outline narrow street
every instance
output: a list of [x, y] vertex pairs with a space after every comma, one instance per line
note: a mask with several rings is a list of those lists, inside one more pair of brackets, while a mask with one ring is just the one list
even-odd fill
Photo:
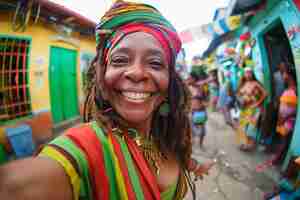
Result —
[[[274, 167], [269, 168], [262, 173], [258, 173], [254, 170], [256, 165], [266, 159], [269, 155], [262, 153], [259, 147], [255, 152], [249, 153], [241, 152], [238, 148], [237, 141], [234, 130], [225, 124], [222, 115], [218, 113], [209, 113], [209, 119], [207, 123], [207, 136], [205, 139], [205, 151], [199, 150], [194, 144], [194, 149], [193, 156], [201, 162], [210, 159], [217, 159], [217, 163], [210, 171], [209, 176], [205, 176], [203, 180], [198, 180], [197, 185], [197, 199], [204, 200], [204, 199], [217, 200], [261, 200], [262, 198], [263, 192], [271, 191], [274, 184], [279, 177], [278, 169]], [[191, 193], [186, 199], [192, 199]]]
[[[249, 0], [183, 1], [131, 0], [80, 1], [50, 0], [0, 0], [0, 200], [33, 199], [53, 200], [60, 199], [106, 199], [160, 199], [164, 200], [175, 199], [199, 200], [300, 200], [300, 6], [300, 0]], [[215, 165], [208, 171], [184, 197], [182, 193], [182, 181], [178, 179], [178, 166], [184, 165], [190, 172], [193, 179], [207, 172], [208, 161], [214, 161]], [[186, 132], [187, 114], [190, 119], [191, 127], [201, 140], [190, 145]], [[231, 117], [240, 122], [239, 133], [232, 127], [226, 124], [221, 110], [226, 117], [227, 123], [231, 125]], [[74, 128], [62, 137], [53, 140], [70, 128]], [[86, 126], [81, 126], [83, 122], [97, 121]], [[193, 149], [192, 160], [189, 155], [192, 145]], [[219, 111], [213, 113], [209, 107]], [[203, 137], [206, 130], [206, 134], [203, 145]], [[39, 159], [43, 156], [51, 159]]]

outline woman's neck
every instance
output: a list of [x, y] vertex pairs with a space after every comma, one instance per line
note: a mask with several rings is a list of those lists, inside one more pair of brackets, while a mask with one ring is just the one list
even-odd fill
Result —
[[147, 137], [148, 137], [149, 133], [150, 135], [151, 126], [151, 122], [150, 118], [149, 120], [147, 119], [146, 121], [138, 123], [139, 124], [129, 124], [130, 128], [133, 128], [137, 130], [139, 134], [143, 135]]

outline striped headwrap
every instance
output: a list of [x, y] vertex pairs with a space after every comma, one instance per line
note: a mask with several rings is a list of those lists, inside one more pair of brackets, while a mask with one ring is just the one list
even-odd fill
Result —
[[166, 53], [169, 64], [175, 61], [177, 53], [181, 50], [181, 42], [179, 37], [175, 29], [171, 23], [156, 9], [152, 6], [140, 3], [127, 2], [123, 1], [118, 1], [112, 5], [112, 6], [104, 15], [99, 23], [96, 27], [96, 39], [97, 47], [103, 47], [103, 52], [102, 57], [106, 65], [109, 53], [118, 43], [123, 37], [131, 33], [138, 32], [145, 32], [150, 34], [157, 39]]

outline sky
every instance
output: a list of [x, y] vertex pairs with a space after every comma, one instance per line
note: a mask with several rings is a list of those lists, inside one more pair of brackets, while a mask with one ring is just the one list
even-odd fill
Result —
[[[209, 23], [212, 21], [213, 16], [216, 9], [222, 7], [226, 7], [229, 3], [230, 0], [210, 0], [206, 1], [196, 0], [145, 0], [141, 1], [147, 3], [155, 7], [161, 11], [166, 18], [170, 20], [177, 30], [179, 32], [191, 27]], [[72, 9], [91, 19], [96, 22], [98, 22], [103, 13], [108, 9], [111, 4], [112, 0], [50, 0], [59, 3]], [[209, 42], [207, 39], [202, 39], [192, 43], [184, 44], [184, 48], [187, 54], [187, 59], [188, 61], [195, 55], [203, 54], [202, 53], [208, 46]]]

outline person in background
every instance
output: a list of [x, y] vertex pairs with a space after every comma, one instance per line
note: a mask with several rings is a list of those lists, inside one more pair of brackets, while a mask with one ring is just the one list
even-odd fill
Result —
[[279, 164], [283, 161], [288, 150], [289, 144], [290, 144], [295, 123], [297, 111], [297, 93], [296, 89], [297, 89], [295, 73], [289, 68], [284, 71], [282, 76], [286, 86], [286, 88], [280, 97], [279, 103], [278, 116], [276, 128], [276, 132], [279, 138], [279, 144], [276, 145], [275, 152], [271, 157], [271, 158], [264, 162], [256, 166], [256, 171], [260, 172], [264, 170], [273, 165]]
[[276, 109], [277, 111], [279, 104], [279, 99], [283, 92], [285, 88], [285, 84], [283, 78], [283, 73], [287, 71], [287, 67], [285, 63], [284, 62], [280, 62], [278, 65], [278, 70], [274, 73], [273, 78], [275, 88], [274, 89], [274, 97], [275, 99], [274, 106]]
[[245, 140], [243, 144], [241, 144], [240, 149], [244, 151], [250, 151], [255, 150], [258, 131], [258, 124], [262, 110], [262, 104], [267, 95], [266, 91], [255, 77], [252, 68], [246, 66], [244, 75], [241, 80], [238, 88], [236, 97], [239, 104], [241, 108], [239, 126], [238, 131], [240, 131], [245, 135]]
[[283, 160], [288, 149], [291, 139], [294, 128], [296, 118], [297, 110], [297, 87], [295, 74], [289, 67], [287, 70], [283, 72], [283, 79], [287, 87], [283, 92], [281, 96], [280, 95], [280, 100], [278, 114], [278, 118], [277, 122], [276, 131], [279, 134], [280, 138], [280, 144], [276, 151], [277, 151], [274, 157], [273, 158], [273, 164], [275, 164]]
[[190, 125], [188, 116], [190, 105], [189, 93], [188, 89], [175, 71], [175, 63], [177, 54], [181, 48], [181, 42], [175, 29], [165, 17], [155, 8], [146, 4], [121, 1], [115, 1], [111, 8], [104, 14], [96, 28], [96, 56], [88, 70], [87, 76], [86, 97], [84, 108], [84, 117], [85, 123], [70, 129], [44, 147], [36, 157], [15, 161], [0, 167], [0, 198], [4, 200], [76, 200], [80, 199], [93, 200], [143, 199], [152, 200], [178, 200], [184, 198], [189, 186], [194, 189], [191, 176], [200, 177], [207, 174], [212, 164], [200, 164], [191, 157], [192, 150]]
[[203, 147], [204, 140], [206, 133], [206, 126], [205, 126], [207, 119], [207, 113], [206, 109], [207, 105], [207, 99], [208, 97], [204, 87], [207, 82], [206, 77], [204, 77], [200, 75], [193, 71], [192, 70], [188, 83], [188, 87], [191, 93], [191, 123], [193, 138], [193, 140], [198, 140], [200, 148], [203, 149], [204, 145]]
[[273, 131], [276, 126], [278, 116], [273, 113], [278, 113], [279, 107], [280, 97], [285, 89], [285, 84], [283, 79], [283, 75], [285, 71], [286, 71], [288, 66], [282, 60], [277, 66], [277, 71], [273, 73], [273, 93], [272, 100], [267, 107], [266, 106], [267, 112], [263, 114], [265, 115], [263, 118], [264, 124], [262, 128], [262, 142], [265, 146], [265, 152], [269, 152], [273, 151], [273, 147], [272, 142], [273, 143], [279, 139], [277, 135], [273, 135]]
[[289, 163], [287, 168], [282, 177], [277, 181], [273, 187], [272, 191], [268, 192], [264, 192], [263, 196], [263, 200], [296, 200], [300, 199], [300, 193], [299, 176], [298, 176], [300, 164], [300, 157], [292, 156]]
[[210, 100], [210, 104], [212, 111], [216, 111], [216, 109], [219, 97], [219, 88], [218, 73], [217, 69], [212, 69], [210, 70], [209, 71], [209, 81], [208, 79], [209, 85], [209, 90]]
[[229, 70], [225, 70], [227, 71], [224, 71], [224, 81], [222, 85], [221, 83], [220, 89], [218, 102], [217, 107], [222, 113], [224, 117], [225, 123], [230, 126], [233, 126], [233, 124], [230, 113], [230, 109], [233, 102], [233, 96], [231, 83], [229, 78], [231, 74]]

